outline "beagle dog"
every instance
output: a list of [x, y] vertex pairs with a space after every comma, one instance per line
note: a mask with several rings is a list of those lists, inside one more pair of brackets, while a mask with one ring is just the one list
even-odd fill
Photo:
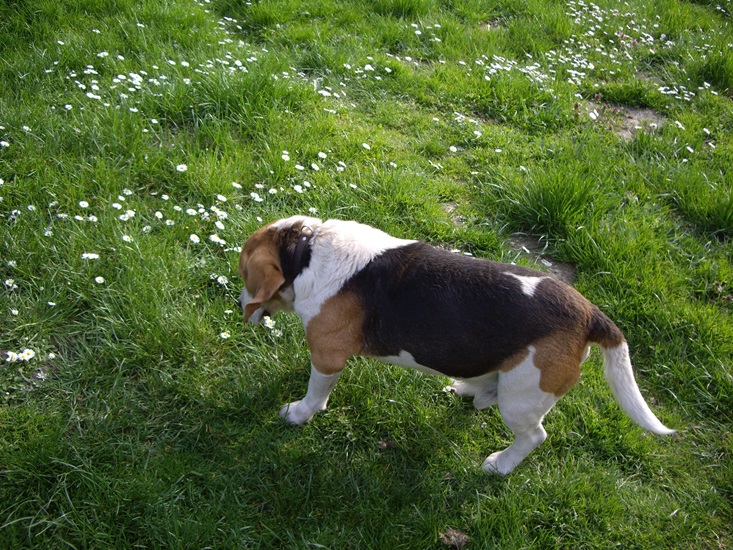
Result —
[[351, 355], [360, 355], [452, 378], [451, 391], [470, 397], [478, 410], [495, 404], [515, 439], [508, 448], [490, 455], [483, 463], [484, 471], [508, 474], [547, 437], [541, 422], [548, 411], [579, 380], [581, 363], [587, 358], [591, 344], [601, 346], [605, 361], [605, 376], [622, 409], [637, 423], [654, 434], [672, 434], [655, 416], [642, 397], [634, 378], [628, 346], [622, 332], [608, 317], [573, 288], [541, 272], [523, 267], [453, 254], [418, 241], [400, 239], [358, 222], [296, 216], [271, 223], [256, 231], [241, 249], [238, 272], [245, 282], [240, 298], [245, 320], [257, 324], [265, 316], [280, 310], [296, 312], [304, 325], [311, 356], [311, 374], [305, 398], [283, 406], [279, 414], [292, 424], [303, 425], [326, 406], [331, 392]]

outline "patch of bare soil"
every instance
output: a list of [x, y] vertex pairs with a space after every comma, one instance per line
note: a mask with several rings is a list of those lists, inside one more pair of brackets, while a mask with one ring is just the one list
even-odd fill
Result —
[[659, 113], [651, 109], [609, 105], [592, 101], [588, 101], [581, 104], [576, 104], [576, 110], [593, 120], [605, 125], [623, 140], [630, 140], [640, 131], [653, 132], [659, 129], [665, 122], [665, 117]]
[[506, 242], [510, 249], [517, 252], [525, 254], [556, 278], [571, 285], [575, 278], [576, 269], [574, 265], [570, 263], [557, 261], [546, 253], [546, 244], [540, 240], [530, 236], [519, 234], [513, 234]]
[[460, 550], [470, 543], [471, 540], [469, 536], [462, 532], [456, 529], [447, 529], [445, 532], [440, 534], [439, 538], [442, 543], [454, 549]]
[[479, 28], [483, 30], [490, 31], [495, 30], [504, 26], [502, 19], [494, 19], [482, 22]]
[[456, 210], [458, 205], [455, 203], [445, 203], [441, 205], [444, 212], [449, 215], [451, 220], [456, 226], [461, 226], [465, 224], [462, 218]]
[[615, 133], [624, 140], [631, 140], [638, 131], [654, 131], [661, 127], [665, 120], [662, 115], [651, 109], [635, 108], [626, 107], [619, 109], [621, 117], [619, 128], [614, 129]]

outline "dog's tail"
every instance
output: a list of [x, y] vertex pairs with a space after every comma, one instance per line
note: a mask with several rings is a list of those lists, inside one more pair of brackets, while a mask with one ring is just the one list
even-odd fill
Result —
[[601, 347], [604, 355], [605, 377], [610, 386], [612, 392], [621, 407], [634, 421], [647, 430], [662, 435], [674, 433], [676, 431], [666, 427], [653, 413], [642, 396], [634, 377], [630, 358], [628, 345], [620, 329], [601, 311], [596, 309], [592, 321], [589, 341], [596, 343]]

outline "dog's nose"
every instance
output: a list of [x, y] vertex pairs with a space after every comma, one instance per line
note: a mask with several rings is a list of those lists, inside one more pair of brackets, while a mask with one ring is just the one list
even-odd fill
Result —
[[237, 299], [237, 303], [239, 304], [240, 309], [244, 309], [244, 304], [241, 296]]

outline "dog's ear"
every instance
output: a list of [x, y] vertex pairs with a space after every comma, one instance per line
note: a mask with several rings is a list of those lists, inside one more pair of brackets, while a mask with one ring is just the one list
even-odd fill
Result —
[[251, 257], [247, 263], [247, 286], [254, 296], [250, 302], [245, 305], [244, 312], [245, 312], [244, 321], [247, 322], [253, 313], [274, 296], [276, 292], [280, 289], [285, 282], [279, 263], [271, 254], [264, 251], [261, 253], [256, 253]]

